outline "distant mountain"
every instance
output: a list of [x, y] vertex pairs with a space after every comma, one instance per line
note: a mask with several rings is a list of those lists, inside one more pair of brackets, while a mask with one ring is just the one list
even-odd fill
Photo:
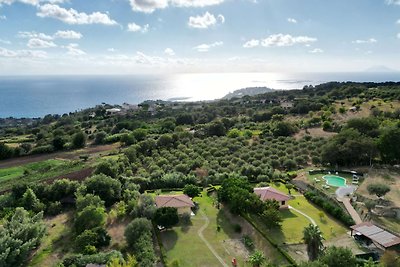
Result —
[[397, 72], [400, 70], [396, 70], [383, 65], [377, 65], [366, 69], [366, 70], [363, 71], [367, 72]]
[[275, 91], [276, 90], [266, 87], [249, 87], [247, 88], [239, 89], [232, 92], [226, 95], [221, 99], [223, 99], [240, 98], [247, 95], [250, 96], [271, 92]]

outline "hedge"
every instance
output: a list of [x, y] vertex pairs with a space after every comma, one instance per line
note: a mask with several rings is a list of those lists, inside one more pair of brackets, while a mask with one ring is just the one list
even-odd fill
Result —
[[309, 191], [305, 193], [304, 194], [305, 198], [320, 207], [329, 214], [348, 226], [354, 225], [355, 223], [353, 219], [347, 213], [343, 211], [343, 209], [331, 201], [330, 199], [323, 196], [316, 191]]
[[253, 226], [253, 228], [257, 230], [270, 244], [278, 250], [281, 254], [290, 264], [290, 266], [298, 267], [296, 266], [298, 266], [296, 262], [283, 248], [279, 246], [279, 244], [274, 241], [274, 240], [267, 236], [264, 232], [259, 229], [257, 225], [253, 222], [249, 216], [245, 214], [241, 214], [242, 217]]

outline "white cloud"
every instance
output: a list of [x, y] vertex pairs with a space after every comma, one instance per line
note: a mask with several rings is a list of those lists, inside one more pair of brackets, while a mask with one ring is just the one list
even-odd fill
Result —
[[219, 42], [215, 42], [211, 44], [202, 44], [195, 47], [192, 48], [196, 50], [199, 52], [208, 52], [211, 48], [216, 47], [222, 46], [223, 44], [223, 42], [221, 41], [217, 41]]
[[225, 0], [130, 0], [131, 8], [132, 6], [133, 11], [148, 13], [152, 13], [157, 9], [162, 9], [166, 8], [170, 5], [178, 7], [203, 7], [221, 4]]
[[74, 30], [69, 30], [65, 31], [58, 31], [54, 34], [54, 38], [69, 39], [80, 39], [84, 36], [81, 33], [73, 31]]
[[0, 39], [0, 43], [8, 45], [12, 44], [11, 43], [11, 41], [2, 39]]
[[51, 41], [46, 41], [41, 39], [35, 38], [33, 38], [29, 40], [27, 44], [28, 47], [34, 49], [43, 48], [47, 48], [56, 47], [57, 45]]
[[79, 45], [75, 43], [72, 43], [68, 45], [63, 47], [63, 48], [67, 49], [67, 53], [68, 55], [77, 56], [86, 55], [86, 54], [83, 50], [79, 49]]
[[45, 40], [53, 40], [53, 36], [48, 35], [43, 33], [38, 33], [34, 31], [29, 32], [25, 31], [20, 31], [19, 33], [18, 31], [17, 37], [22, 38], [35, 38]]
[[165, 54], [169, 56], [175, 56], [175, 54], [174, 50], [170, 48], [166, 48], [164, 51]]
[[51, 4], [46, 4], [39, 7], [39, 11], [37, 12], [37, 16], [44, 18], [48, 17], [60, 20], [68, 24], [98, 24], [111, 25], [115, 25], [118, 23], [111, 19], [107, 14], [99, 12], [95, 12], [91, 14], [87, 14], [83, 12], [79, 12], [73, 9], [68, 9], [68, 10], [57, 5]]
[[0, 47], [0, 57], [15, 58], [45, 58], [47, 57], [47, 53], [45, 51], [35, 50], [10, 50]]
[[293, 18], [287, 18], [287, 21], [290, 23], [297, 24], [297, 20]]
[[17, 2], [32, 5], [37, 6], [41, 3], [46, 3], [59, 4], [64, 3], [69, 1], [67, 0], [0, 0], [0, 7], [3, 3], [4, 4], [10, 5]]
[[319, 48], [315, 48], [315, 49], [308, 51], [311, 53], [316, 53], [314, 54], [319, 53], [324, 53], [324, 50], [323, 50]]
[[0, 15], [0, 20], [6, 20], [7, 19], [5, 15]]
[[128, 28], [127, 30], [131, 32], [140, 32], [145, 33], [147, 32], [149, 28], [149, 24], [148, 24], [141, 26], [133, 22], [128, 24]]
[[398, 39], [400, 39], [400, 33], [398, 33], [397, 36]]
[[285, 47], [292, 46], [298, 44], [307, 44], [312, 43], [317, 41], [317, 38], [305, 36], [294, 36], [287, 34], [283, 34], [279, 33], [281, 34], [275, 34], [271, 35], [264, 39], [260, 41], [261, 45], [265, 47], [275, 47], [273, 46], [280, 47]]
[[255, 39], [253, 39], [248, 41], [242, 46], [245, 48], [251, 48], [256, 47], [260, 45], [260, 41]]
[[205, 15], [193, 16], [189, 17], [188, 27], [189, 25], [189, 27], [201, 29], [205, 29], [211, 26], [216, 25], [219, 21], [222, 25], [225, 21], [225, 19], [223, 15], [219, 14], [217, 17], [217, 18], [212, 14], [208, 12], [207, 12], [203, 14]]
[[389, 5], [400, 5], [400, 0], [386, 0], [386, 3]]
[[107, 50], [108, 52], [112, 52], [113, 53], [117, 51], [115, 48], [108, 48]]
[[396, 22], [396, 24], [400, 24], [400, 20], [399, 18]]
[[371, 39], [362, 40], [358, 40], [352, 41], [352, 43], [357, 44], [368, 44], [377, 43], [377, 40], [373, 38], [369, 38]]

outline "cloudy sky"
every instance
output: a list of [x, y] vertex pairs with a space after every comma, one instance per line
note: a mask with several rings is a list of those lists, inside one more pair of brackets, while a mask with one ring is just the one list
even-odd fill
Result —
[[0, 0], [0, 75], [43, 74], [100, 74], [212, 72], [301, 72], [362, 71], [371, 67], [383, 66], [400, 71], [400, 0], [337, 0], [333, 1], [315, 0]]

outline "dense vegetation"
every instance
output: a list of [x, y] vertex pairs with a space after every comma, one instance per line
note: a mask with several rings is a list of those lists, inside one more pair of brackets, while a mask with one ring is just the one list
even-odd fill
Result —
[[[122, 147], [103, 160], [88, 160], [89, 155], [66, 162], [56, 162], [36, 168], [26, 165], [24, 169], [4, 169], [0, 182], [19, 181], [8, 185], [9, 191], [0, 196], [1, 237], [0, 256], [15, 266], [23, 265], [30, 252], [38, 245], [43, 234], [41, 216], [56, 215], [70, 210], [73, 218], [71, 237], [73, 254], [63, 260], [64, 266], [84, 266], [88, 263], [104, 264], [111, 261], [122, 262], [123, 255], [134, 255], [139, 266], [152, 266], [157, 259], [153, 246], [153, 223], [169, 228], [179, 222], [175, 209], [156, 209], [153, 198], [143, 192], [150, 190], [184, 188], [184, 192], [193, 197], [199, 195], [202, 187], [220, 184], [219, 200], [227, 205], [233, 213], [251, 213], [264, 218], [269, 227], [278, 227], [281, 221], [276, 203], [262, 202], [252, 192], [253, 184], [278, 181], [286, 184], [295, 176], [297, 170], [310, 166], [324, 165], [330, 167], [400, 163], [400, 83], [329, 83], [318, 86], [308, 86], [300, 90], [272, 92], [255, 96], [220, 100], [215, 102], [177, 103], [158, 101], [147, 101], [134, 110], [126, 110], [120, 114], [111, 114], [106, 111], [113, 106], [104, 105], [74, 113], [59, 115], [48, 115], [41, 119], [32, 120], [8, 119], [0, 129], [0, 160], [36, 154], [61, 153], [117, 143]], [[126, 247], [109, 251], [111, 238], [106, 230], [106, 221], [111, 217], [129, 219], [125, 232]], [[339, 206], [315, 192], [309, 192], [304, 196], [349, 226], [354, 222]], [[36, 182], [61, 175], [84, 167], [93, 168], [94, 172], [80, 181], [58, 179], [43, 183]], [[23, 217], [21, 228], [27, 227], [33, 236], [29, 241], [17, 238], [9, 226], [16, 224], [17, 217]], [[372, 185], [368, 190], [380, 198], [388, 192], [387, 187]], [[318, 261], [325, 267], [337, 251], [327, 250]], [[323, 129], [323, 135], [310, 135], [311, 128]], [[18, 253], [11, 254], [6, 248], [22, 246]], [[263, 259], [259, 254], [254, 254], [254, 261]], [[324, 133], [330, 133], [333, 137], [325, 137]], [[29, 217], [26, 211], [36, 215]], [[281, 103], [291, 103], [287, 107]]]

